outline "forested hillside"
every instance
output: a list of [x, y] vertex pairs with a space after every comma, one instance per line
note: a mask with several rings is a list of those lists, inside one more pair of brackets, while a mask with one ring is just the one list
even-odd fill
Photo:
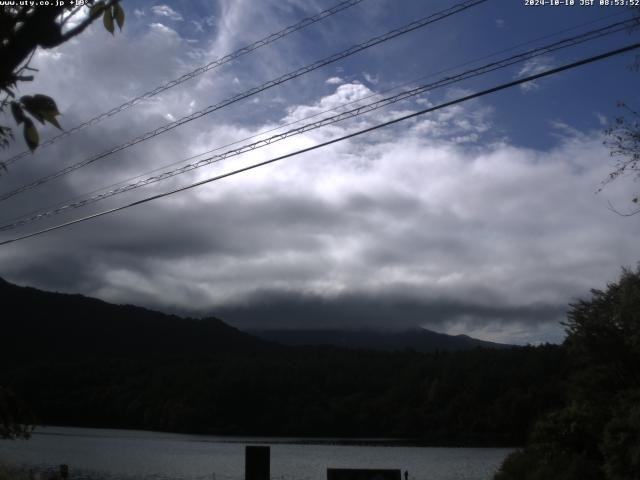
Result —
[[510, 348], [511, 345], [490, 342], [477, 339], [464, 335], [451, 335], [439, 333], [422, 328], [414, 328], [409, 330], [393, 331], [381, 331], [360, 329], [340, 330], [331, 329], [285, 330], [272, 329], [268, 330], [248, 330], [254, 336], [284, 345], [297, 346], [333, 346], [356, 349], [365, 349], [389, 351], [414, 350], [418, 352], [429, 353], [440, 351], [459, 351], [472, 349], [480, 347], [487, 348]]
[[405, 438], [424, 443], [442, 445], [520, 445], [536, 417], [560, 405], [563, 399], [564, 350], [557, 346], [528, 347], [504, 349], [475, 349], [461, 352], [437, 353], [359, 351], [328, 347], [283, 347], [256, 339], [215, 320], [192, 320], [169, 316], [136, 307], [112, 305], [84, 297], [55, 294], [3, 284], [3, 302], [12, 314], [2, 316], [2, 330], [7, 334], [4, 348], [0, 352], [0, 383], [15, 392], [43, 424], [115, 427], [220, 434]]

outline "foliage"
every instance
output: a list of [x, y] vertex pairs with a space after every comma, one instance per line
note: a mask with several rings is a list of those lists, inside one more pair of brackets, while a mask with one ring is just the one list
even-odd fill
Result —
[[494, 480], [526, 479], [531, 480], [602, 480], [602, 476], [594, 462], [590, 459], [580, 454], [572, 453], [561, 456], [552, 451], [540, 449], [534, 446], [521, 449], [509, 455], [501, 467], [500, 471], [495, 475]]
[[23, 470], [12, 467], [6, 465], [0, 464], [0, 480], [31, 480], [29, 473]]
[[[22, 125], [24, 138], [28, 146], [32, 151], [38, 146], [39, 136], [33, 120], [37, 120], [41, 123], [48, 122], [61, 129], [56, 119], [59, 114], [55, 101], [46, 95], [39, 94], [16, 97], [16, 92], [19, 82], [27, 82], [33, 80], [33, 76], [25, 73], [37, 71], [29, 66], [30, 61], [37, 48], [55, 48], [81, 33], [98, 17], [102, 17], [104, 26], [110, 33], [114, 34], [114, 20], [121, 30], [126, 16], [118, 0], [86, 0], [83, 6], [76, 7], [73, 2], [57, 2], [63, 4], [58, 5], [34, 6], [32, 2], [15, 2], [15, 5], [5, 5], [0, 7], [0, 57], [3, 61], [0, 65], [0, 112], [4, 113], [9, 108], [17, 125]], [[7, 147], [13, 138], [12, 128], [6, 125], [0, 125], [0, 147]], [[72, 17], [76, 16], [82, 9], [89, 9], [86, 18], [73, 27], [66, 30], [66, 25]]]
[[604, 435], [601, 446], [604, 462], [604, 468], [610, 480], [624, 480], [632, 478], [640, 471], [640, 388], [626, 393], [617, 401], [610, 420], [604, 428]]
[[[604, 143], [610, 150], [610, 155], [616, 159], [613, 172], [610, 173], [604, 184], [609, 183], [624, 175], [628, 175], [633, 176], [636, 180], [640, 180], [640, 114], [621, 101], [618, 106], [626, 111], [626, 115], [621, 115], [616, 117], [614, 125], [605, 131], [606, 138]], [[631, 201], [637, 204], [640, 200], [640, 194], [635, 194]], [[639, 208], [630, 215], [640, 212]]]
[[194, 358], [189, 355], [159, 355], [141, 351], [136, 355], [101, 355], [93, 358], [58, 360], [33, 359], [20, 365], [5, 366], [0, 373], [0, 380], [18, 390], [46, 424], [145, 429], [180, 432], [236, 435], [321, 436], [407, 438], [434, 445], [520, 445], [536, 416], [559, 405], [560, 376], [553, 373], [563, 355], [559, 347], [532, 347], [507, 350], [482, 350], [444, 354], [389, 353], [306, 347], [302, 348], [276, 348], [270, 351], [211, 354]]
[[[583, 300], [571, 305], [565, 325], [568, 333], [566, 342], [572, 357], [582, 372], [588, 371], [590, 378], [586, 391], [580, 392], [589, 399], [599, 397], [603, 392], [610, 393], [632, 388], [640, 388], [640, 373], [637, 368], [640, 363], [640, 267], [635, 271], [624, 269], [619, 282], [608, 285], [606, 291], [592, 290], [590, 300]], [[585, 375], [582, 375], [579, 385], [583, 386]]]
[[56, 117], [60, 114], [54, 100], [47, 96], [39, 94], [31, 96], [23, 96], [17, 101], [11, 101], [10, 104], [12, 114], [17, 125], [24, 124], [23, 134], [26, 142], [32, 152], [37, 148], [39, 141], [39, 136], [32, 119], [27, 116], [26, 112], [43, 124], [48, 122], [61, 129]]
[[32, 428], [33, 418], [30, 412], [26, 409], [24, 405], [11, 390], [0, 386], [0, 439], [8, 439], [29, 438]]
[[[640, 116], [638, 112], [623, 102], [618, 102], [618, 107], [624, 109], [625, 113], [615, 118], [613, 126], [605, 130], [605, 136], [604, 145], [610, 149], [610, 155], [616, 159], [613, 171], [603, 183], [599, 191], [607, 184], [624, 175], [634, 176], [636, 180], [640, 180]], [[630, 33], [636, 32], [640, 27], [640, 7], [634, 6], [629, 8], [635, 19], [633, 26], [629, 29]], [[630, 69], [640, 72], [640, 55], [638, 55]], [[624, 216], [630, 216], [640, 213], [640, 208], [627, 213], [616, 212]], [[640, 203], [640, 194], [635, 194], [630, 201], [635, 204]]]
[[565, 325], [568, 335], [565, 343], [571, 370], [567, 406], [544, 417], [536, 423], [526, 447], [509, 456], [494, 479], [499, 480], [536, 480], [541, 478], [571, 480], [595, 479], [618, 480], [636, 479], [640, 468], [640, 380], [638, 370], [640, 363], [640, 267], [634, 271], [624, 269], [618, 282], [608, 285], [606, 290], [592, 290], [590, 299], [572, 304]]

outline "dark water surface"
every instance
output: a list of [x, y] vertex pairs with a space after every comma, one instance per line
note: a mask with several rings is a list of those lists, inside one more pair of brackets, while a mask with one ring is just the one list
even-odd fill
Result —
[[448, 448], [339, 444], [339, 440], [326, 440], [310, 443], [308, 439], [218, 437], [121, 430], [93, 429], [58, 427], [44, 427], [38, 429], [29, 441], [0, 441], [0, 463], [31, 468], [46, 468], [64, 463], [70, 466], [71, 479], [115, 479], [138, 478], [148, 480], [188, 479], [199, 480], [244, 480], [244, 446], [248, 445], [271, 445], [271, 480], [325, 480], [327, 467], [360, 468], [396, 468], [409, 471], [409, 480], [489, 480], [511, 449], [505, 448]]

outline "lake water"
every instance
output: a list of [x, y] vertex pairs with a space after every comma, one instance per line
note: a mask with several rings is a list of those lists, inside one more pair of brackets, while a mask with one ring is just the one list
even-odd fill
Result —
[[0, 441], [0, 463], [37, 469], [68, 463], [72, 480], [77, 479], [214, 480], [244, 480], [244, 445], [271, 445], [271, 480], [326, 480], [327, 467], [358, 468], [395, 468], [409, 471], [409, 480], [489, 480], [511, 449], [501, 448], [436, 448], [374, 445], [347, 445], [328, 442], [311, 443], [301, 439], [219, 437], [120, 430], [48, 427], [38, 429], [29, 441]]

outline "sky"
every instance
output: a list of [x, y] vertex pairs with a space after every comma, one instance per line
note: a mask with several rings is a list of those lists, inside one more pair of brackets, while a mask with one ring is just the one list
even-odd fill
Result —
[[[626, 176], [597, 191], [615, 162], [603, 144], [604, 132], [622, 112], [616, 103], [640, 104], [633, 52], [447, 108], [145, 204], [56, 231], [0, 247], [0, 277], [19, 284], [194, 316], [215, 316], [241, 328], [346, 328], [401, 329], [423, 327], [441, 332], [519, 344], [562, 341], [567, 305], [618, 279], [622, 267], [636, 267], [639, 257], [640, 216], [622, 217], [611, 210], [628, 211], [638, 184]], [[523, 1], [491, 0], [262, 92], [2, 202], [2, 224], [134, 177], [214, 149], [219, 153], [249, 142], [328, 116], [345, 104], [360, 105], [627, 17], [630, 11], [622, 6], [526, 6]], [[80, 36], [53, 50], [38, 50], [31, 65], [39, 70], [34, 81], [20, 85], [20, 94], [44, 93], [55, 98], [61, 112], [59, 123], [68, 128], [335, 4], [338, 0], [124, 0], [126, 22], [123, 31], [110, 35], [98, 21]], [[365, 0], [354, 6], [190, 80], [16, 162], [0, 178], [0, 193], [13, 189], [287, 73], [458, 3], [450, 0]], [[0, 233], [0, 241], [120, 205], [314, 145], [490, 87], [638, 41], [639, 32], [625, 31], [423, 94], [356, 118], [337, 123], [54, 217]], [[19, 134], [2, 159], [25, 149]], [[52, 127], [40, 127], [42, 140], [56, 133]]]

